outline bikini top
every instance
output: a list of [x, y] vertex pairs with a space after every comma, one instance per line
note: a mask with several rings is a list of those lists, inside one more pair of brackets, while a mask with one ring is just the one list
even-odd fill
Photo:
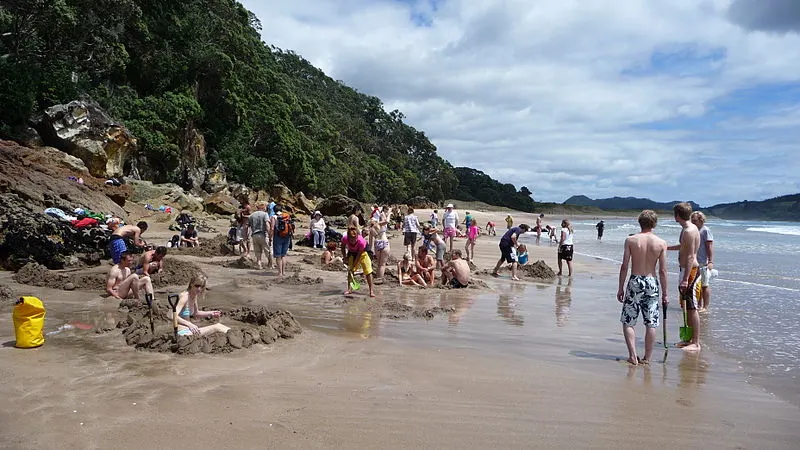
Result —
[[188, 306], [184, 306], [184, 307], [179, 314], [182, 317], [187, 319], [191, 317], [191, 312]]

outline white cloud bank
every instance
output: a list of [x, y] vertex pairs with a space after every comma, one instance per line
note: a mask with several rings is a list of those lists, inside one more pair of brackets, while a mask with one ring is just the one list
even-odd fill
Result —
[[[660, 201], [691, 199], [703, 205], [747, 199], [756, 200], [799, 191], [800, 157], [796, 156], [800, 135], [800, 39], [784, 0], [736, 0], [732, 8], [730, 0], [655, 1], [635, 0], [430, 0], [426, 1], [358, 0], [242, 1], [262, 20], [264, 42], [297, 52], [330, 75], [363, 92], [382, 98], [388, 110], [398, 108], [407, 116], [406, 122], [427, 133], [443, 157], [456, 166], [464, 165], [484, 171], [500, 181], [530, 188], [538, 201], [562, 201], [571, 195], [648, 197]], [[759, 19], [755, 25], [738, 20], [748, 16], [748, 8], [757, 10]]]

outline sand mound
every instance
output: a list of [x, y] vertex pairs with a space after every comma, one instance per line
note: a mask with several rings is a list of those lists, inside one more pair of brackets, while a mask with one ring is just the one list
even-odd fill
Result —
[[192, 276], [198, 272], [203, 273], [199, 266], [193, 263], [173, 258], [167, 257], [164, 264], [164, 270], [159, 273], [150, 275], [154, 288], [160, 288], [170, 286], [183, 285], [188, 284]]
[[322, 266], [321, 265], [322, 270], [330, 271], [339, 272], [347, 271], [347, 266], [341, 261], [331, 261], [331, 262]]
[[14, 291], [9, 287], [5, 285], [0, 284], [0, 303], [9, 301], [15, 298]]
[[437, 316], [455, 312], [455, 308], [453, 306], [443, 307], [436, 306], [436, 307], [421, 309], [415, 309], [408, 305], [396, 302], [387, 302], [382, 305], [382, 309], [381, 316], [387, 318], [396, 320], [413, 318], [430, 320]]
[[201, 245], [198, 247], [181, 247], [168, 249], [168, 253], [180, 255], [185, 255], [203, 257], [226, 256], [234, 253], [232, 248], [227, 243], [227, 235], [218, 235], [208, 240], [201, 239]]
[[[49, 270], [44, 266], [34, 262], [30, 262], [24, 266], [13, 276], [14, 280], [21, 284], [58, 289], [64, 289], [73, 284], [72, 277], [64, 274]], [[90, 286], [89, 289], [94, 288], [103, 288], [103, 281], [99, 281], [101, 283]]]
[[[129, 315], [117, 326], [123, 328], [123, 335], [127, 344], [143, 350], [167, 353], [187, 354], [208, 353], [227, 353], [237, 349], [248, 348], [257, 343], [271, 344], [277, 340], [291, 338], [302, 331], [300, 325], [289, 312], [281, 310], [271, 311], [262, 306], [246, 306], [223, 312], [220, 321], [231, 328], [226, 334], [216, 333], [205, 336], [179, 336], [175, 339], [171, 320], [164, 309], [155, 307], [153, 316], [155, 327], [155, 333], [151, 332], [149, 318], [147, 314], [148, 308], [140, 302], [122, 301], [119, 308], [129, 310]], [[201, 327], [212, 324], [211, 320], [193, 319], [194, 323]]]
[[[230, 260], [219, 263], [224, 267], [228, 268], [241, 269], [254, 270], [258, 270], [257, 261], [251, 260], [244, 256], [242, 256], [234, 260]], [[262, 264], [266, 266], [267, 261], [262, 259]]]
[[553, 279], [557, 277], [553, 269], [546, 264], [543, 260], [539, 260], [534, 263], [525, 265], [519, 267], [519, 272], [527, 277], [541, 279]]
[[300, 276], [298, 272], [281, 278], [276, 278], [273, 282], [267, 283], [266, 287], [273, 285], [296, 285], [294, 286], [321, 284], [325, 280], [321, 277], [314, 278], [305, 276]]

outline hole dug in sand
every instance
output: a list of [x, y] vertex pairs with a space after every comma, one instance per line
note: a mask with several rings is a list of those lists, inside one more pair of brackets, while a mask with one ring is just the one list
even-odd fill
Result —
[[[248, 348], [257, 343], [270, 344], [279, 339], [290, 339], [303, 330], [290, 312], [281, 310], [271, 311], [263, 306], [244, 306], [222, 312], [221, 322], [231, 328], [227, 333], [216, 333], [205, 336], [193, 335], [179, 336], [175, 343], [171, 316], [163, 305], [155, 304], [153, 310], [153, 317], [155, 325], [155, 334], [151, 333], [147, 306], [136, 300], [123, 300], [120, 304], [120, 309], [128, 309], [128, 316], [118, 324], [117, 328], [123, 328], [123, 335], [127, 344], [138, 349], [166, 353], [188, 354], [207, 353], [228, 353], [237, 349]], [[216, 321], [192, 318], [193, 322], [200, 327], [210, 325]]]

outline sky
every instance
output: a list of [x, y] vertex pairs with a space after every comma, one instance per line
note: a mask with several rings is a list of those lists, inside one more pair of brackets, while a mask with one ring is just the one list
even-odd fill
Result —
[[260, 18], [264, 42], [299, 54], [333, 78], [383, 101], [386, 111], [398, 109], [406, 115], [405, 122], [424, 132], [452, 166], [468, 166], [482, 171], [502, 182], [530, 188], [536, 201], [562, 202], [572, 195], [645, 197], [658, 201], [692, 200], [703, 206], [746, 200], [760, 200], [800, 191], [800, 0], [243, 0], [244, 6]]

